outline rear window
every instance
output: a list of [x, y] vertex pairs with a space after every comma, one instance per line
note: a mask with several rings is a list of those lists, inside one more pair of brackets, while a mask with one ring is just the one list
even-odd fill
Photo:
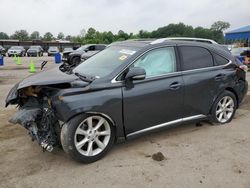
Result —
[[213, 58], [211, 54], [207, 49], [200, 47], [184, 46], [180, 46], [182, 47], [179, 47], [182, 59], [182, 69], [185, 70], [190, 70], [203, 68], [212, 67], [213, 65]]
[[216, 66], [217, 65], [224, 65], [228, 63], [230, 61], [225, 58], [217, 54], [213, 54], [214, 56]]

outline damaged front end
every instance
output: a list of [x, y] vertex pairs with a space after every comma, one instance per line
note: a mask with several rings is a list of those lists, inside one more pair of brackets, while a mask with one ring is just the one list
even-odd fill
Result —
[[[73, 74], [66, 74], [61, 71], [58, 67], [51, 69], [47, 70], [28, 77], [18, 83], [10, 90], [5, 102], [6, 102], [6, 107], [9, 105], [17, 105], [18, 109], [14, 114], [10, 120], [10, 122], [15, 124], [19, 124], [28, 130], [32, 140], [36, 140], [38, 144], [42, 146], [43, 150], [52, 151], [55, 146], [60, 145], [60, 132], [63, 118], [63, 114], [56, 116], [57, 112], [54, 104], [60, 100], [60, 96], [57, 95], [63, 90], [69, 90], [78, 88], [82, 90], [87, 86], [90, 82], [83, 81], [83, 79]], [[59, 125], [59, 119], [61, 119], [61, 123]]]
[[60, 142], [59, 139], [60, 126], [58, 121], [51, 106], [51, 99], [47, 96], [47, 92], [50, 93], [48, 90], [38, 86], [32, 86], [16, 91], [17, 98], [13, 101], [12, 99], [11, 103], [16, 102], [18, 105], [19, 110], [15, 113], [9, 121], [14, 124], [19, 124], [28, 130], [33, 142], [35, 139], [41, 147], [42, 145], [43, 151], [48, 150], [47, 151], [51, 152], [55, 146], [59, 145]]

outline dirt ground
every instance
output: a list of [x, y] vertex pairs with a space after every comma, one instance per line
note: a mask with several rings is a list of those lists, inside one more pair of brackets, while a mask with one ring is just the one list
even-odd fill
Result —
[[[10, 88], [18, 81], [29, 75], [28, 68], [30, 58], [26, 57], [22, 58], [22, 65], [15, 65], [12, 58], [6, 57], [4, 66], [0, 67], [0, 183], [0, 188], [15, 187], [22, 187], [26, 188], [35, 187], [106, 187], [178, 187], [193, 188], [197, 187], [218, 188], [222, 187], [233, 188], [250, 188], [250, 91], [242, 106], [238, 110], [234, 120], [229, 124], [218, 126], [213, 126], [207, 123], [203, 123], [200, 125], [191, 124], [179, 126], [173, 126], [163, 132], [153, 134], [135, 139], [122, 144], [117, 144], [103, 159], [92, 164], [85, 165], [73, 161], [60, 149], [56, 149], [53, 153], [43, 152], [36, 142], [32, 142], [25, 129], [20, 126], [8, 123], [8, 119], [15, 110], [13, 106], [4, 109], [4, 100]], [[52, 57], [33, 58], [38, 70], [42, 60], [48, 60], [47, 69], [56, 66]], [[156, 161], [150, 156], [160, 151], [166, 158], [161, 161]], [[250, 73], [248, 73], [248, 79], [250, 82]]]

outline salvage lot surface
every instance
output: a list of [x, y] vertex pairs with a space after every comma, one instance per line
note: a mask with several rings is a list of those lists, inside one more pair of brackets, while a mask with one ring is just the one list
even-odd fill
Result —
[[[4, 109], [4, 100], [10, 88], [17, 82], [30, 74], [28, 71], [28, 62], [30, 58], [22, 58], [23, 65], [14, 65], [12, 58], [5, 58], [5, 66], [0, 67], [0, 141], [0, 187], [102, 187], [210, 187], [250, 187], [250, 152], [249, 148], [250, 142], [250, 92], [231, 123], [220, 126], [212, 126], [207, 123], [202, 123], [202, 127], [194, 124], [189, 124], [181, 126], [174, 126], [163, 132], [153, 134], [135, 139], [122, 144], [117, 145], [101, 160], [89, 165], [80, 164], [71, 160], [61, 149], [56, 149], [53, 153], [43, 152], [36, 142], [32, 142], [26, 131], [20, 126], [8, 123], [8, 119], [15, 110], [14, 106]], [[49, 61], [45, 68], [48, 69], [57, 66], [54, 62], [52, 57], [32, 58], [38, 68], [43, 60]], [[162, 152], [165, 157], [164, 161], [155, 161], [150, 157], [157, 152]], [[250, 73], [247, 74], [248, 80], [250, 82]]]

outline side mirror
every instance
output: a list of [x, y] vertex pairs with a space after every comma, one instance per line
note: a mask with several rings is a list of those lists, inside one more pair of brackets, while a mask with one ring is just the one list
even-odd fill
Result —
[[125, 77], [125, 80], [142, 80], [146, 78], [146, 74], [145, 69], [138, 67], [132, 67], [132, 69], [131, 67]]

